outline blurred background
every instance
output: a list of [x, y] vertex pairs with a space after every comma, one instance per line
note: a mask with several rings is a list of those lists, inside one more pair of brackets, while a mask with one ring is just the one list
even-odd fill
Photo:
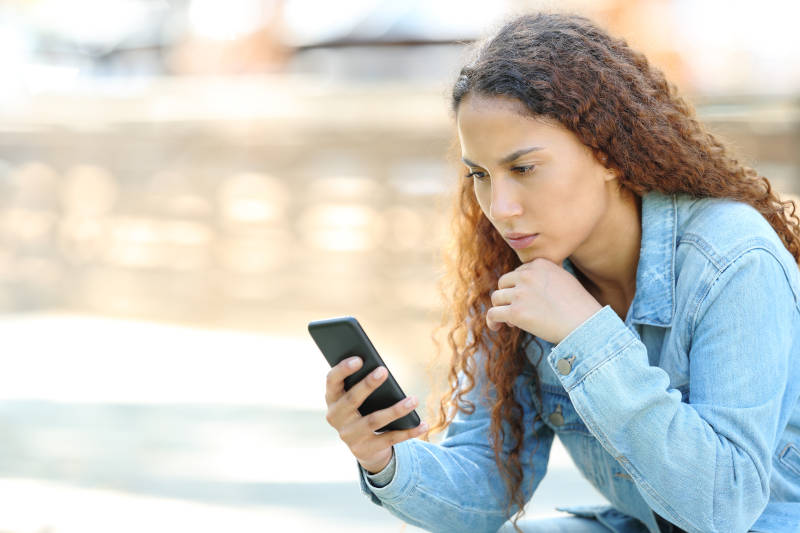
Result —
[[[461, 174], [445, 158], [454, 138], [447, 94], [470, 45], [515, 12], [555, 8], [587, 14], [646, 53], [694, 103], [701, 118], [789, 199], [800, 193], [800, 36], [795, 27], [800, 7], [795, 1], [630, 0], [538, 1], [225, 0], [17, 0], [0, 4], [0, 331], [0, 532], [217, 531], [415, 531], [360, 495], [355, 460], [325, 420], [324, 379], [329, 367], [306, 332], [308, 321], [340, 315], [356, 315], [406, 392], [425, 400], [438, 375], [427, 370], [436, 354], [431, 336], [441, 311], [437, 289], [449, 196]], [[527, 510], [535, 516], [556, 515], [555, 505], [604, 501], [577, 473], [561, 447], [555, 445], [549, 473]]]

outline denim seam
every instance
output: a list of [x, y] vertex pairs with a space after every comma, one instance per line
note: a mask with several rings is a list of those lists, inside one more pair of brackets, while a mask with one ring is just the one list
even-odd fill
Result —
[[716, 284], [724, 271], [718, 268], [717, 272], [713, 279], [708, 284], [692, 310], [691, 314], [691, 318], [688, 322], [689, 326], [688, 338], [693, 340], [696, 329], [698, 318], [701, 309], [712, 289]]
[[698, 315], [708, 295], [724, 273], [747, 253], [757, 250], [763, 250], [773, 257], [778, 263], [789, 286], [790, 291], [795, 301], [795, 308], [800, 311], [800, 302], [791, 285], [791, 281], [782, 264], [778, 258], [774, 255], [770, 249], [763, 246], [753, 246], [742, 251], [732, 259], [721, 269], [715, 264], [718, 271], [713, 280], [707, 286], [702, 296], [695, 307], [692, 311], [691, 319], [688, 323], [690, 323], [689, 338], [693, 337], [697, 325]]
[[598, 439], [602, 447], [615, 458], [632, 477], [637, 486], [642, 488], [648, 492], [654, 500], [658, 502], [673, 515], [666, 518], [680, 517], [699, 531], [703, 530], [675, 511], [672, 506], [661, 497], [631, 463], [624, 455], [619, 454], [611, 442], [609, 438], [595, 422], [593, 418], [586, 416], [580, 412], [579, 405], [573, 402], [574, 407], [581, 417], [584, 422], [594, 434], [603, 437]]
[[712, 245], [701, 236], [687, 231], [681, 238], [681, 243], [685, 242], [692, 245], [697, 249], [719, 270], [723, 270], [731, 263], [748, 251], [759, 248], [766, 250], [772, 254], [771, 243], [765, 239], [758, 237], [754, 237], [744, 240], [731, 250], [730, 259], [726, 260], [726, 256], [717, 252]]
[[433, 500], [441, 503], [461, 512], [466, 512], [484, 515], [499, 515], [505, 517], [506, 512], [498, 510], [482, 510], [464, 507], [443, 497], [442, 496], [429, 491], [420, 486], [416, 489]]
[[679, 513], [665, 500], [657, 492], [638, 471], [632, 463], [624, 456], [618, 460], [634, 479], [637, 486], [644, 488], [651, 496], [655, 500], [659, 502], [668, 512], [670, 516], [663, 516], [672, 522], [682, 520], [689, 524], [698, 531], [705, 531], [686, 517]]
[[[748, 458], [752, 464], [762, 489], [766, 489], [767, 496], [763, 506], [765, 506], [769, 503], [770, 495], [770, 481], [771, 473], [762, 474], [763, 466], [770, 470], [772, 461], [771, 457], [767, 456], [765, 462], [759, 461], [756, 456], [748, 447], [741, 445], [735, 445], [726, 435], [721, 437], [728, 442], [730, 447], [734, 450], [741, 452], [744, 456]], [[712, 498], [712, 520], [716, 522], [717, 511], [716, 506], [716, 500]], [[762, 469], [758, 469], [761, 464]], [[715, 479], [715, 489], [717, 484]], [[718, 493], [714, 490], [714, 494]]]
[[779, 455], [779, 462], [784, 466], [792, 471], [798, 475], [800, 475], [800, 470], [796, 466], [785, 461], [784, 458], [791, 450], [800, 457], [800, 451], [793, 444], [789, 443], [784, 448]]
[[[419, 484], [419, 471], [416, 454], [412, 453], [410, 449], [408, 455], [410, 456], [411, 468], [410, 480], [406, 481], [405, 486], [401, 487], [397, 495], [390, 497], [382, 497], [377, 495], [382, 502], [389, 504], [399, 503], [408, 498], [411, 491]], [[398, 458], [396, 457], [396, 463], [395, 478], [398, 474], [397, 468], [400, 466]], [[381, 489], [387, 487], [396, 479], [394, 479], [388, 484]]]
[[720, 271], [721, 267], [715, 253], [711, 250], [707, 250], [704, 245], [708, 243], [692, 234], [684, 233], [680, 240], [680, 245], [685, 243], [691, 245], [699, 251], [709, 262], [713, 264], [716, 269]]
[[586, 380], [586, 379], [608, 363], [617, 358], [632, 344], [638, 340], [634, 337], [614, 352], [613, 352], [584, 373], [567, 391], [570, 392]]

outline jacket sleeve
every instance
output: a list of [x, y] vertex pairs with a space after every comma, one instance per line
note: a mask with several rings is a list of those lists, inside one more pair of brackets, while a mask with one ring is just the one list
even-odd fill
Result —
[[649, 506], [660, 515], [689, 532], [745, 532], [757, 520], [768, 502], [771, 456], [775, 440], [787, 418], [785, 391], [790, 370], [793, 338], [797, 335], [798, 311], [793, 291], [780, 262], [767, 250], [756, 247], [744, 253], [717, 274], [698, 302], [688, 330], [689, 403], [682, 403], [680, 391], [670, 388], [670, 379], [663, 369], [650, 365], [646, 347], [608, 306], [597, 312], [552, 349], [548, 359], [587, 427], [633, 478]]
[[[494, 389], [490, 387], [488, 399], [479, 397], [485, 375], [475, 371], [476, 386], [464, 397], [475, 405], [475, 411], [469, 415], [459, 412], [447, 429], [441, 443], [435, 444], [414, 438], [394, 445], [395, 472], [390, 482], [381, 488], [369, 484], [366, 471], [358, 465], [362, 493], [407, 523], [435, 532], [469, 531], [494, 533], [509, 518], [506, 514], [507, 491], [496, 464], [491, 444], [490, 421], [490, 406], [495, 402]], [[526, 503], [545, 474], [554, 432], [539, 420], [534, 423], [535, 410], [531, 399], [529, 386], [524, 386], [525, 376], [520, 376], [515, 384], [515, 393], [523, 408], [523, 424], [525, 428], [520, 459], [524, 476], [521, 489]], [[506, 455], [514, 445], [507, 431], [502, 455]], [[513, 506], [511, 516], [519, 510]], [[482, 362], [475, 366], [482, 369]], [[460, 383], [464, 383], [462, 373]]]

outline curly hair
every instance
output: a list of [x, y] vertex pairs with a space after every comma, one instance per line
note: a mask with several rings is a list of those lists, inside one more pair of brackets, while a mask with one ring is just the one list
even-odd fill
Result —
[[[695, 197], [723, 197], [745, 202], [759, 211], [772, 226], [796, 261], [800, 261], [800, 222], [792, 201], [781, 201], [768, 180], [742, 163], [696, 119], [694, 109], [679, 95], [676, 87], [639, 52], [629, 47], [625, 40], [611, 36], [582, 15], [540, 13], [519, 16], [505, 23], [494, 35], [477, 44], [472, 59], [462, 68], [452, 89], [452, 114], [457, 115], [460, 103], [469, 94], [512, 97], [522, 103], [530, 115], [554, 118], [594, 152], [599, 163], [617, 171], [619, 186], [641, 196], [653, 190], [668, 194], [687, 193]], [[449, 390], [433, 403], [435, 422], [424, 439], [447, 428], [457, 412], [473, 413], [474, 405], [463, 397], [475, 387], [475, 353], [493, 353], [484, 360], [485, 383], [484, 396], [492, 385], [498, 397], [491, 410], [491, 431], [495, 460], [509, 492], [506, 514], [516, 505], [519, 510], [513, 524], [524, 514], [524, 497], [520, 490], [523, 478], [520, 459], [524, 431], [521, 407], [514, 394], [514, 384], [523, 370], [525, 344], [535, 340], [541, 357], [544, 350], [536, 338], [517, 328], [503, 328], [493, 333], [480, 318], [491, 305], [491, 295], [500, 277], [522, 263], [484, 215], [475, 198], [470, 180], [462, 180], [453, 200], [451, 241], [444, 254], [446, 270], [440, 285], [446, 304], [438, 331], [445, 330], [451, 356], [448, 372]], [[500, 457], [505, 439], [504, 420], [510, 429], [512, 446], [507, 456]], [[533, 392], [541, 398], [539, 378], [533, 375]], [[460, 384], [459, 374], [467, 379]]]

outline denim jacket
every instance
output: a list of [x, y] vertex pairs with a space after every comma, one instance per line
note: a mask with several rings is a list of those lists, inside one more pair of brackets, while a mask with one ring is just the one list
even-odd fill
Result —
[[[515, 394], [523, 408], [523, 491], [527, 502], [545, 474], [552, 440], [556, 434], [583, 475], [612, 505], [559, 508], [577, 515], [596, 518], [617, 533], [659, 532], [655, 513], [690, 533], [800, 532], [800, 275], [797, 264], [763, 216], [747, 204], [725, 199], [704, 199], [651, 192], [642, 197], [642, 237], [635, 295], [624, 321], [606, 305], [555, 345], [542, 340], [528, 344], [526, 367], [515, 383]], [[459, 412], [438, 444], [414, 439], [395, 444], [391, 482], [376, 487], [359, 465], [362, 493], [404, 521], [431, 531], [495, 532], [508, 518], [504, 511], [507, 493], [490, 444], [490, 406], [495, 399], [492, 388], [487, 398], [479, 395], [485, 378], [479, 353], [476, 358], [476, 387], [466, 396], [477, 407], [470, 416]], [[529, 379], [535, 371], [541, 380], [541, 402]], [[576, 274], [568, 258], [562, 267]], [[512, 442], [505, 442], [503, 453], [509, 452]]]

